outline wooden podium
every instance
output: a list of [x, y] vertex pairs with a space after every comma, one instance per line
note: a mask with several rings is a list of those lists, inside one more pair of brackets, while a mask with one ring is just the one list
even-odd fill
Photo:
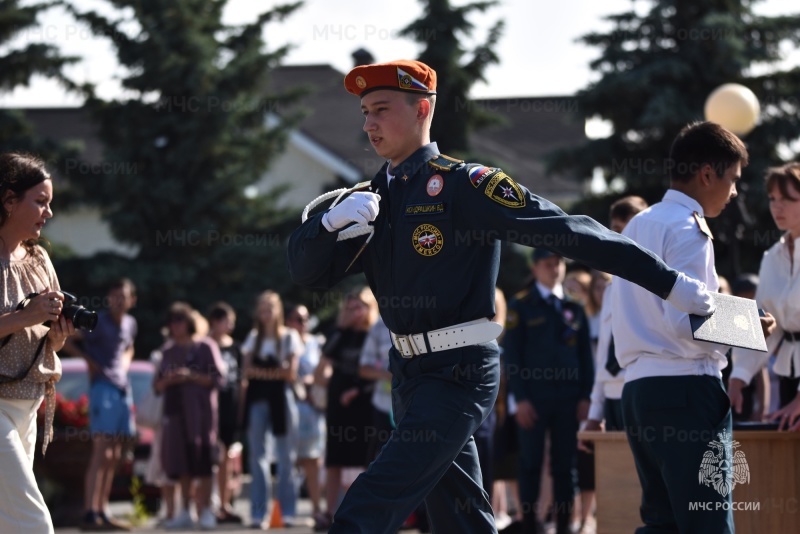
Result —
[[[800, 432], [734, 430], [732, 438], [740, 443], [739, 450], [744, 452], [750, 471], [750, 484], [736, 484], [733, 493], [735, 526], [737, 534], [800, 533]], [[597, 534], [629, 534], [642, 524], [639, 515], [641, 489], [630, 449], [624, 432], [579, 432], [579, 439], [594, 442], [597, 510]]]

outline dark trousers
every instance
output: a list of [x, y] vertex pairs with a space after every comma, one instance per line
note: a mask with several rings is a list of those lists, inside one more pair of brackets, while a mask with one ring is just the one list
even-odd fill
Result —
[[535, 532], [535, 528], [538, 505], [543, 504], [538, 502], [540, 489], [546, 438], [548, 431], [550, 436], [550, 471], [553, 482], [553, 503], [557, 524], [563, 528], [568, 526], [575, 492], [576, 476], [577, 432], [578, 428], [577, 413], [577, 399], [549, 399], [545, 401], [533, 401], [538, 418], [532, 429], [518, 428], [520, 452], [519, 490], [526, 532]]
[[779, 408], [782, 408], [794, 400], [798, 393], [798, 385], [800, 385], [800, 378], [795, 378], [779, 376]]
[[497, 395], [499, 375], [498, 348], [495, 342], [404, 359], [393, 349], [389, 355], [393, 377], [393, 406], [397, 426], [376, 460], [353, 483], [335, 515], [330, 533], [361, 533], [366, 534], [395, 533], [413, 510], [425, 500], [433, 533], [459, 532], [480, 534], [497, 532], [488, 496], [482, 487], [482, 479], [473, 435], [492, 409]]
[[604, 402], [605, 431], [623, 431], [624, 429], [623, 413], [622, 408], [622, 399], [614, 399], [606, 398]]
[[493, 409], [474, 435], [475, 443], [477, 448], [484, 489], [487, 493], [491, 502], [493, 493], [492, 489], [494, 481], [494, 437], [497, 419], [496, 414]]
[[[673, 533], [688, 534], [725, 534], [734, 532], [730, 492], [699, 482], [700, 475], [708, 468], [730, 466], [732, 449], [728, 448], [723, 462], [712, 456], [723, 453], [724, 448], [713, 446], [731, 439], [732, 425], [730, 402], [720, 379], [709, 376], [644, 377], [625, 384], [622, 399], [625, 428], [642, 488], [642, 499], [640, 514], [645, 526], [636, 530], [637, 534]], [[726, 471], [717, 471], [724, 481]]]

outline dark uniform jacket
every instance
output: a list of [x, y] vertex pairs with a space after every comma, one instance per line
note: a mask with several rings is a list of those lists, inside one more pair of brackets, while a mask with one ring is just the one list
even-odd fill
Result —
[[505, 336], [503, 340], [503, 352], [510, 391], [518, 401], [525, 400], [529, 401], [555, 399], [589, 400], [593, 384], [594, 368], [588, 323], [583, 307], [578, 303], [568, 299], [560, 300], [560, 311], [545, 300], [535, 285], [530, 289], [516, 295], [509, 302]]
[[499, 267], [500, 241], [505, 240], [536, 247], [540, 246], [598, 269], [631, 280], [663, 298], [668, 297], [678, 275], [653, 254], [586, 216], [568, 216], [558, 207], [517, 184], [499, 169], [464, 163], [439, 154], [436, 144], [432, 143], [422, 147], [394, 169], [391, 189], [387, 184], [387, 162], [371, 181], [371, 190], [381, 195], [380, 211], [374, 223], [375, 235], [350, 269], [346, 271], [367, 236], [337, 242], [337, 232], [328, 232], [321, 223], [322, 213], [311, 217], [292, 233], [288, 247], [290, 275], [297, 284], [313, 288], [328, 289], [349, 274], [364, 272], [378, 302], [381, 314], [388, 328], [396, 334], [420, 333], [494, 315], [494, 289]]

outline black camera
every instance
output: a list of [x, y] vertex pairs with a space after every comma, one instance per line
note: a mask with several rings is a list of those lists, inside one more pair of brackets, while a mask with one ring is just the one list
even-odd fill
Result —
[[[96, 327], [98, 319], [96, 312], [87, 309], [77, 303], [78, 300], [76, 296], [63, 290], [58, 291], [64, 295], [64, 300], [61, 315], [67, 319], [71, 320], [75, 328], [90, 332]], [[36, 294], [28, 295], [28, 300], [40, 296]], [[51, 320], [43, 323], [46, 326], [50, 326]]]

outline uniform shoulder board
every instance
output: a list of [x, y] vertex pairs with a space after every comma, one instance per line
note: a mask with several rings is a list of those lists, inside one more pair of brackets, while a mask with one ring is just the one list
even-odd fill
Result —
[[442, 171], [448, 172], [452, 170], [456, 167], [463, 163], [463, 160], [458, 160], [449, 156], [442, 154], [438, 154], [430, 159], [428, 162], [429, 165], [435, 169]]
[[524, 289], [512, 295], [514, 296], [512, 297], [517, 300], [522, 300], [526, 298], [529, 295], [530, 291], [529, 289]]
[[694, 211], [693, 214], [695, 221], [697, 222], [699, 231], [713, 241], [713, 236], [711, 232], [710, 228], [705, 218], [696, 211]]

